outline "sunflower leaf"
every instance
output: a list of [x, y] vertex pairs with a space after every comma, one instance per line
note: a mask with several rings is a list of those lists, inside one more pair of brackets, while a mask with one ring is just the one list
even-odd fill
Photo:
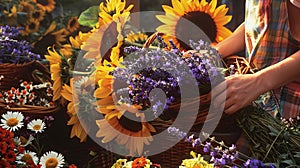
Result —
[[84, 26], [94, 27], [98, 22], [98, 15], [100, 11], [99, 6], [93, 6], [91, 7], [90, 7], [86, 10], [81, 13], [79, 17], [79, 21], [78, 19], [79, 24], [83, 25]]

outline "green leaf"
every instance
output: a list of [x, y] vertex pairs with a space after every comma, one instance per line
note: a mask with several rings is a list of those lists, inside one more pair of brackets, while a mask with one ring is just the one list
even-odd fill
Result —
[[296, 152], [296, 155], [295, 153], [294, 157], [299, 158], [300, 158], [300, 152]]
[[285, 160], [281, 162], [284, 163], [285, 163], [289, 165], [293, 165], [295, 163], [291, 160]]
[[98, 18], [99, 12], [100, 11], [99, 6], [94, 6], [90, 7], [86, 10], [81, 13], [78, 20], [79, 24], [83, 25], [84, 26], [94, 27], [98, 22]]

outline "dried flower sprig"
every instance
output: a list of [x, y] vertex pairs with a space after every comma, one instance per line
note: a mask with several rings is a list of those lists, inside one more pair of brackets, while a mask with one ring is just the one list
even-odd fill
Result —
[[[52, 101], [51, 100], [52, 95], [53, 97], [53, 92], [51, 83], [47, 82], [42, 84], [35, 85], [34, 86], [32, 82], [29, 82], [25, 81], [20, 84], [20, 88], [17, 88], [17, 89], [13, 87], [9, 90], [0, 92], [0, 100], [4, 100], [5, 105], [6, 103], [8, 108], [12, 107], [15, 105], [20, 105], [18, 106], [25, 105], [35, 105], [49, 107], [54, 105]], [[40, 97], [35, 94], [35, 91], [40, 89], [45, 89], [46, 94], [45, 92], [46, 97]]]

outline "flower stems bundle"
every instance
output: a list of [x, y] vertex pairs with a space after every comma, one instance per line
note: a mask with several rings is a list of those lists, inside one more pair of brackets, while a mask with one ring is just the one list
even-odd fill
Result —
[[250, 148], [252, 156], [265, 162], [271, 162], [276, 164], [280, 167], [285, 167], [289, 166], [292, 167], [300, 164], [300, 146], [299, 117], [292, 119], [287, 120], [285, 119], [281, 120], [272, 116], [266, 112], [262, 109], [255, 107], [249, 106], [240, 111], [237, 115], [237, 122], [247, 136], [250, 142]]

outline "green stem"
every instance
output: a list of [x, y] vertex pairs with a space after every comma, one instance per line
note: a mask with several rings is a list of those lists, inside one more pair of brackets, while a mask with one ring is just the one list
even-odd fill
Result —
[[281, 134], [284, 130], [283, 128], [278, 134], [270, 146], [263, 160], [261, 161], [265, 161], [265, 160], [273, 147], [275, 143]]

